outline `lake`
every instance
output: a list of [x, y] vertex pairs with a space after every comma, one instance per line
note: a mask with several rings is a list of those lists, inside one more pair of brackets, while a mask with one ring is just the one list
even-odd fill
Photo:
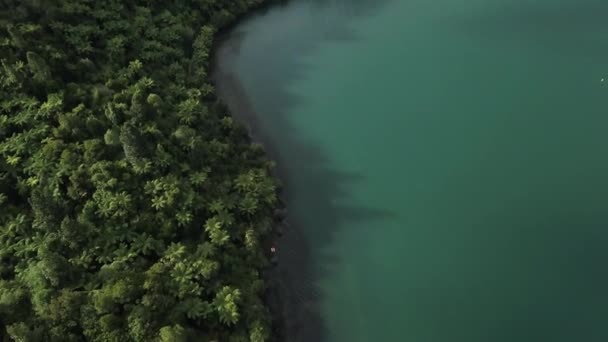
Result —
[[216, 75], [218, 91], [237, 117], [249, 123], [253, 134], [277, 161], [284, 186], [290, 224], [279, 244], [280, 263], [277, 272], [285, 297], [289, 341], [522, 342], [608, 342], [608, 189], [608, 2], [591, 0], [435, 0], [293, 0], [259, 12], [235, 27], [223, 40], [217, 52]]

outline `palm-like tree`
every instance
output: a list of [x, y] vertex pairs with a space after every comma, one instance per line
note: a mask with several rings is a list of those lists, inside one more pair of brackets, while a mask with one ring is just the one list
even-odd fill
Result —
[[221, 290], [217, 292], [216, 296], [213, 303], [218, 313], [221, 322], [226, 325], [233, 325], [237, 323], [240, 317], [237, 304], [239, 302], [241, 294], [238, 289], [234, 289], [229, 286], [224, 286]]

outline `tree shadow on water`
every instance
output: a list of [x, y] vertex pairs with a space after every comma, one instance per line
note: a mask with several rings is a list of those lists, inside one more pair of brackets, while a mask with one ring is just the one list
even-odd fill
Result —
[[[350, 190], [354, 184], [363, 180], [361, 175], [337, 170], [321, 145], [304, 138], [293, 123], [290, 116], [305, 100], [288, 88], [311, 71], [303, 60], [323, 44], [356, 40], [356, 35], [350, 27], [354, 19], [373, 14], [385, 1], [357, 0], [295, 0], [268, 8], [246, 20], [220, 39], [216, 51], [213, 77], [219, 96], [229, 107], [234, 117], [248, 123], [253, 139], [262, 143], [271, 157], [277, 161], [277, 173], [284, 186], [283, 198], [286, 203], [288, 225], [279, 243], [280, 264], [273, 270], [271, 278], [278, 284], [284, 339], [291, 342], [327, 341], [328, 333], [321, 308], [323, 294], [319, 286], [320, 281], [333, 272], [341, 261], [337, 253], [331, 252], [337, 243], [338, 234], [352, 223], [390, 218], [391, 214], [383, 210], [345, 205], [351, 196]], [[243, 78], [254, 80], [248, 85]], [[236, 69], [245, 70], [244, 75]]]

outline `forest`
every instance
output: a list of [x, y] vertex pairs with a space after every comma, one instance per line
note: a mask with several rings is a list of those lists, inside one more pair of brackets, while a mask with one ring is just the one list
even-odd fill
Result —
[[265, 0], [0, 0], [0, 341], [272, 341], [271, 318], [263, 297], [266, 286], [262, 272], [270, 265], [266, 241], [272, 236], [278, 184], [272, 175], [274, 165], [260, 145], [250, 141], [246, 127], [234, 121], [216, 96], [208, 75], [211, 49], [217, 31]]

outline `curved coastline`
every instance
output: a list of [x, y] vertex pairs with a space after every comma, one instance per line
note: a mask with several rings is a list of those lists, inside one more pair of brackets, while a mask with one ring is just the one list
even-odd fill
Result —
[[[282, 182], [283, 187], [280, 198], [289, 210], [285, 215], [290, 222], [277, 243], [281, 262], [264, 277], [270, 287], [266, 303], [270, 306], [277, 339], [293, 342], [327, 341], [330, 337], [329, 324], [322, 308], [325, 302], [325, 289], [320, 285], [328, 276], [338, 271], [343, 260], [335, 253], [325, 253], [339, 246], [339, 238], [352, 223], [390, 217], [394, 214], [380, 209], [348, 204], [352, 195], [351, 188], [362, 180], [362, 175], [335, 167], [331, 156], [323, 145], [305, 136], [298, 126], [294, 125], [288, 114], [304, 100], [289, 91], [289, 83], [302, 78], [308, 69], [299, 58], [319, 48], [323, 43], [353, 41], [358, 39], [357, 33], [350, 28], [351, 19], [373, 14], [386, 0], [371, 2], [365, 0], [332, 2], [328, 4], [323, 1], [278, 1], [269, 0], [255, 10], [249, 12], [216, 36], [212, 59], [211, 78], [216, 88], [216, 95], [226, 104], [233, 118], [247, 126], [252, 141], [261, 143], [269, 157], [277, 162], [274, 176]], [[283, 81], [262, 84], [267, 95], [278, 100], [270, 106], [260, 107], [250, 88], [234, 69], [241, 50], [246, 48], [245, 43], [249, 25], [267, 16], [285, 24], [293, 18], [294, 12], [304, 9], [307, 13], [328, 10], [334, 14], [346, 11], [350, 14], [337, 22], [329, 24], [295, 45], [286, 47], [289, 51], [268, 51], [273, 54], [278, 53], [286, 64], [280, 66], [284, 76]], [[270, 119], [273, 128], [266, 127]], [[279, 138], [274, 132], [283, 132]]]
[[[297, 342], [302, 341], [323, 341], [324, 324], [320, 315], [317, 291], [312, 281], [312, 262], [310, 258], [310, 247], [299, 225], [289, 223], [290, 216], [287, 210], [289, 201], [289, 185], [280, 188], [279, 196], [280, 206], [277, 210], [275, 232], [272, 241], [265, 241], [267, 245], [278, 245], [279, 263], [266, 271], [264, 277], [267, 287], [265, 300], [272, 318], [273, 340]], [[269, 137], [263, 134], [258, 119], [259, 115], [250, 101], [250, 97], [234, 72], [223, 68], [224, 58], [229, 58], [229, 44], [237, 27], [246, 21], [276, 6], [287, 3], [285, 0], [265, 0], [258, 6], [251, 9], [223, 28], [216, 35], [211, 55], [210, 77], [216, 89], [216, 95], [228, 108], [230, 115], [246, 126], [252, 141], [261, 144], [269, 158], [277, 162], [274, 175], [282, 185], [286, 182], [287, 174], [277, 149]]]

